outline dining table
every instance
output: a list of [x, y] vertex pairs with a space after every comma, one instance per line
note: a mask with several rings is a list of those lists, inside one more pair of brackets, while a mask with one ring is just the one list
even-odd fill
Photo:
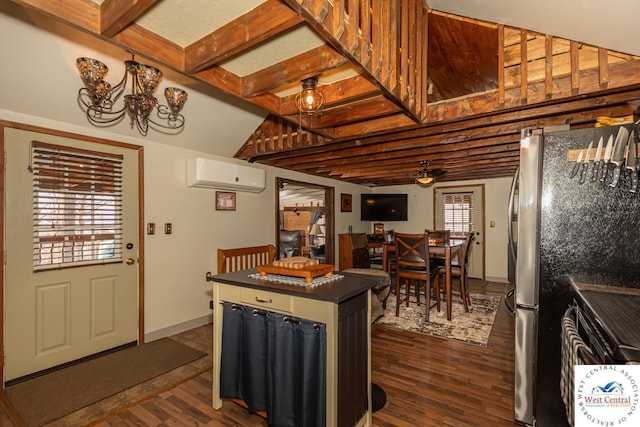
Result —
[[[439, 258], [444, 258], [445, 276], [445, 289], [447, 312], [447, 320], [451, 320], [452, 312], [451, 289], [451, 262], [453, 257], [459, 255], [459, 252], [464, 243], [464, 238], [452, 238], [447, 242], [442, 242], [438, 241], [434, 242], [429, 242], [429, 253], [430, 257]], [[389, 255], [395, 253], [396, 249], [395, 244], [389, 243], [383, 243], [383, 259], [382, 261], [383, 269], [388, 270], [388, 260]]]

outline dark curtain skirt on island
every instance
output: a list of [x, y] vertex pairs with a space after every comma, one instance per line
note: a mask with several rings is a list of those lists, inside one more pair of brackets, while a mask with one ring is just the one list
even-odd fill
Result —
[[295, 426], [324, 426], [326, 413], [326, 325], [254, 308], [225, 302], [223, 306], [223, 331], [220, 384], [221, 397], [243, 399], [251, 411], [266, 411], [269, 425], [278, 427]]

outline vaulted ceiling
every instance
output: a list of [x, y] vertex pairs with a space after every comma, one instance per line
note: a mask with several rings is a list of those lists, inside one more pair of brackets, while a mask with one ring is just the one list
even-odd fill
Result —
[[[520, 132], [525, 127], [566, 125], [576, 128], [594, 126], [599, 116], [625, 116], [634, 112], [640, 98], [640, 60], [634, 55], [548, 33], [535, 32], [531, 27], [517, 27], [431, 9], [421, 0], [163, 0], [66, 0], [58, 3], [45, 0], [13, 1], [87, 32], [269, 111], [270, 115], [237, 152], [236, 158], [370, 186], [412, 183], [422, 160], [429, 160], [430, 167], [447, 171], [438, 181], [478, 179], [511, 176], [517, 167]], [[294, 102], [302, 79], [319, 76], [319, 88], [327, 104], [321, 112], [312, 115], [300, 114]], [[467, 2], [434, 2], [451, 8]]]

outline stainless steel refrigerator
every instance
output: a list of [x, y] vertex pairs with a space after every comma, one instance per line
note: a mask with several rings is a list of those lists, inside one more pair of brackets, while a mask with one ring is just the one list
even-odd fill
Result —
[[[538, 130], [526, 130], [521, 141], [520, 166], [517, 181], [517, 252], [514, 299], [511, 303], [515, 313], [515, 419], [525, 424], [546, 427], [568, 425], [560, 393], [560, 374], [561, 316], [572, 301], [571, 282], [640, 288], [640, 198], [635, 188], [638, 172], [635, 166], [635, 154], [624, 158], [630, 142], [637, 142], [634, 124], [627, 125], [548, 133]], [[605, 163], [605, 154], [609, 154], [609, 161]]]

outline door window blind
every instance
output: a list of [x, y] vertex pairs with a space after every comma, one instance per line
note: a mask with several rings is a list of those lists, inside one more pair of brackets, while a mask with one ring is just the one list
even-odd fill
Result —
[[470, 192], [466, 193], [443, 193], [444, 223], [445, 229], [450, 230], [452, 235], [457, 236], [461, 236], [473, 230], [473, 193]]
[[33, 270], [79, 266], [122, 261], [122, 156], [113, 154], [85, 150], [32, 141], [31, 169], [33, 184]]

